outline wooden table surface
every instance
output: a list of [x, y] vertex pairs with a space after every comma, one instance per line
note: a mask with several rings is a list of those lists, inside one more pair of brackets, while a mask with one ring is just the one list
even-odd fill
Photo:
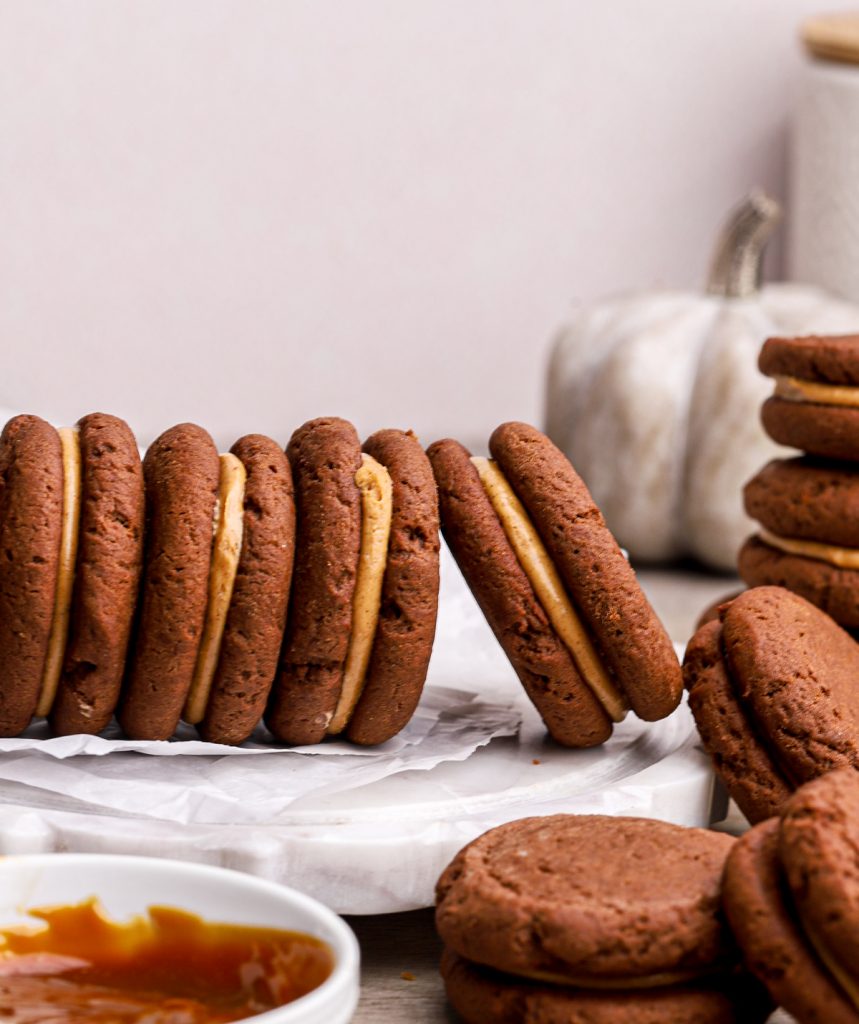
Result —
[[[457, 1019], [446, 1007], [438, 970], [440, 944], [434, 932], [432, 909], [392, 915], [348, 918], [358, 937], [362, 952], [362, 996], [353, 1024], [450, 1024]], [[684, 642], [691, 636], [697, 617], [708, 605], [740, 588], [739, 580], [709, 575], [693, 570], [646, 570], [639, 573], [639, 578], [651, 601], [675, 641]], [[742, 828], [742, 820], [733, 815], [726, 826], [733, 832]]]

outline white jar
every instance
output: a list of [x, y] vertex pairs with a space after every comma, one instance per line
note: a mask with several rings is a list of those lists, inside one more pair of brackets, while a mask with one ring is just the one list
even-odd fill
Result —
[[789, 274], [793, 279], [818, 285], [859, 303], [859, 14], [820, 17], [807, 23], [802, 30], [807, 53], [791, 139], [790, 191]]

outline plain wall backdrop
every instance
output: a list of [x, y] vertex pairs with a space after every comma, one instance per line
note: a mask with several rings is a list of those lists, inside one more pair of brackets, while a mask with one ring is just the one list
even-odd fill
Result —
[[0, 403], [68, 424], [96, 408], [126, 417], [144, 443], [177, 420], [198, 420], [224, 445], [251, 430], [283, 439], [307, 417], [332, 413], [352, 418], [363, 435], [381, 426], [412, 426], [426, 443], [445, 434], [478, 443], [503, 418], [541, 419], [544, 364], [551, 335], [574, 303], [630, 287], [701, 284], [722, 215], [754, 184], [785, 196], [786, 129], [802, 58], [796, 35], [800, 19], [821, 9], [819, 0], [342, 0], [0, 0], [0, 332], [4, 350]]

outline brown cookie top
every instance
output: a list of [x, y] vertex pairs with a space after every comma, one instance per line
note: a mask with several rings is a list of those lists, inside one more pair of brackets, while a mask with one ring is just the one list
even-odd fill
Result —
[[268, 437], [254, 434], [241, 437], [230, 450], [240, 459], [246, 470], [241, 551], [218, 659], [204, 718], [199, 728], [201, 736], [209, 742], [236, 744], [246, 740], [262, 717], [275, 675], [284, 631], [295, 550], [295, 507], [290, 463], [280, 446]]
[[767, 434], [777, 443], [798, 449], [820, 457], [855, 461], [859, 460], [859, 408], [835, 406], [792, 401], [777, 397], [770, 397], [761, 406], [761, 420]]
[[766, 340], [760, 352], [759, 365], [761, 372], [768, 376], [787, 376], [807, 380], [838, 385], [859, 385], [859, 335], [825, 336], [810, 336], [787, 338], [774, 337]]
[[70, 625], [62, 673], [50, 717], [52, 730], [59, 735], [99, 732], [108, 725], [118, 701], [137, 598], [143, 558], [145, 506], [143, 472], [136, 439], [125, 421], [101, 412], [83, 417], [78, 424], [81, 459], [81, 512]]
[[857, 1012], [820, 963], [804, 936], [787, 894], [778, 857], [779, 819], [772, 819], [755, 827], [738, 840], [728, 857], [723, 882], [723, 903], [730, 925], [742, 951], [745, 966], [763, 982], [776, 1002], [801, 1021], [815, 1021], [828, 1024], [856, 1024]]
[[451, 949], [470, 960], [513, 973], [545, 972], [572, 978], [634, 978], [667, 972], [705, 970], [732, 957], [733, 947], [719, 915], [719, 887], [725, 858], [734, 840], [727, 835], [645, 819], [559, 815], [515, 821], [487, 832], [458, 853], [438, 881], [436, 921], [440, 937]]
[[587, 489], [563, 453], [544, 435], [527, 424], [511, 422], [496, 428], [488, 443], [492, 454], [529, 513], [575, 605], [590, 629], [607, 667], [625, 693], [637, 715], [647, 721], [667, 717], [678, 705], [682, 690], [680, 667], [671, 641], [638, 584], [635, 573], [621, 551]]
[[803, 787], [792, 798], [783, 812], [779, 848], [779, 852], [795, 904], [806, 929], [810, 929], [832, 957], [859, 987], [859, 773], [851, 768], [830, 773]]
[[193, 676], [204, 621], [219, 478], [219, 456], [209, 433], [194, 424], [181, 424], [164, 432], [147, 450], [143, 464], [146, 493], [146, 530], [143, 583], [138, 619], [118, 715], [123, 731], [134, 739], [168, 739], [175, 731]]
[[429, 665], [436, 625], [439, 585], [439, 519], [437, 491], [431, 464], [413, 433], [390, 429], [379, 431], [366, 440], [363, 450], [386, 468], [391, 478], [393, 510], [379, 617], [363, 690], [348, 725], [347, 734], [350, 740], [367, 745], [382, 743], [398, 733], [410, 721], [419, 700]]
[[842, 626], [853, 629], [859, 627], [859, 574], [857, 570], [841, 568], [819, 560], [782, 551], [767, 544], [757, 537], [752, 537], [745, 542], [738, 555], [738, 570], [744, 581], [751, 587], [774, 586], [788, 589], [815, 605]]
[[859, 765], [859, 645], [831, 619], [799, 596], [777, 587], [761, 587], [744, 592], [727, 607], [723, 621], [723, 645], [732, 681], [787, 778], [798, 785], [840, 766]]
[[477, 966], [445, 949], [441, 962], [441, 971], [448, 1000], [466, 1024], [741, 1024], [763, 1024], [772, 1009], [769, 1002], [747, 982], [724, 977], [715, 978], [710, 987], [668, 987], [634, 990], [596, 991], [532, 983]]
[[687, 646], [683, 666], [684, 681], [689, 693], [689, 702], [704, 748], [713, 759], [715, 770], [747, 819], [752, 823], [764, 820], [779, 812], [794, 789], [784, 776], [738, 700], [725, 666], [721, 643], [723, 625], [716, 619], [707, 623], [697, 631]]
[[565, 746], [584, 747], [600, 744], [611, 736], [611, 721], [579, 673], [569, 651], [556, 634], [510, 544], [467, 451], [460, 443], [449, 439], [436, 442], [427, 451], [436, 478], [443, 533], [465, 579], [522, 684], [553, 738]]
[[361, 446], [353, 425], [344, 420], [332, 417], [310, 420], [294, 432], [286, 450], [293, 473], [297, 517], [295, 562], [285, 637], [279, 671], [266, 715], [266, 724], [281, 742], [309, 745], [323, 740], [340, 694], [352, 623], [352, 604], [360, 549], [361, 505], [355, 474], [361, 464]]
[[744, 500], [746, 512], [774, 534], [789, 538], [799, 538], [848, 547], [859, 547], [859, 469], [843, 462], [834, 462], [806, 457], [771, 461], [744, 486]]
[[0, 736], [14, 736], [27, 727], [34, 712], [40, 692], [54, 610], [61, 532], [63, 496], [63, 468], [60, 438], [54, 427], [36, 416], [18, 415], [7, 423], [0, 437], [0, 612], [0, 657], [3, 667], [0, 689]]

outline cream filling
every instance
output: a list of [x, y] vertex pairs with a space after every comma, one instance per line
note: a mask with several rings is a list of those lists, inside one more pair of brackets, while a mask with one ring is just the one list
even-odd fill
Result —
[[220, 455], [219, 489], [213, 547], [208, 580], [208, 596], [204, 627], [191, 686], [186, 701], [183, 717], [189, 724], [198, 724], [204, 717], [218, 660], [241, 551], [243, 530], [246, 473], [243, 463], [234, 455], [229, 453]]
[[63, 498], [59, 562], [52, 621], [40, 692], [35, 714], [39, 716], [49, 715], [55, 697], [61, 673], [68, 632], [73, 589], [77, 549], [81, 499], [81, 464], [79, 434], [77, 428], [60, 428], [58, 432], [61, 443], [63, 471]]
[[803, 917], [803, 929], [811, 944], [826, 968], [844, 992], [853, 1003], [857, 1010], [859, 1010], [859, 979], [853, 977], [831, 953], [824, 943], [820, 940], [812, 929], [808, 927], [805, 919]]
[[859, 549], [841, 547], [820, 542], [782, 537], [772, 533], [760, 525], [758, 531], [760, 539], [769, 545], [787, 553], [799, 555], [826, 562], [840, 568], [849, 569], [859, 569]]
[[387, 469], [367, 454], [362, 454], [362, 465], [355, 474], [355, 482], [359, 489], [361, 501], [361, 532], [359, 557], [353, 601], [352, 626], [345, 664], [343, 682], [337, 706], [327, 730], [328, 735], [337, 735], [346, 727], [362, 692], [378, 622], [393, 508], [391, 480]]
[[517, 971], [516, 976], [535, 981], [584, 989], [615, 990], [619, 991], [656, 988], [680, 985], [703, 978], [718, 971], [716, 967], [706, 969], [681, 971], [665, 971], [637, 977], [608, 977], [558, 974], [546, 971]]
[[629, 707], [627, 701], [611, 679], [587, 631], [564, 588], [557, 571], [523, 505], [494, 461], [481, 457], [472, 457], [472, 462], [515, 553], [554, 629], [569, 650], [583, 679], [613, 721], [623, 721]]
[[814, 382], [786, 376], [775, 376], [775, 396], [791, 401], [850, 407], [859, 407], [859, 387]]

